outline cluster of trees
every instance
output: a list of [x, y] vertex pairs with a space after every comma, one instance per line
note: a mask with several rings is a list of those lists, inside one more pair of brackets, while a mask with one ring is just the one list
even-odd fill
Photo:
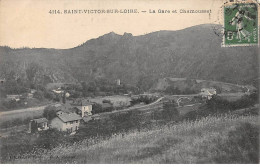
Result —
[[109, 103], [107, 103], [111, 105], [107, 107], [104, 107], [100, 104], [96, 103], [92, 105], [92, 114], [95, 114], [107, 112], [111, 112], [115, 109], [112, 104]]
[[180, 116], [180, 114], [176, 107], [175, 103], [169, 102], [165, 102], [163, 105], [163, 107], [162, 114], [161, 114], [163, 119], [167, 121], [175, 121], [179, 120]]
[[43, 117], [44, 117], [49, 120], [51, 120], [56, 117], [57, 108], [54, 106], [47, 106], [46, 108], [45, 106], [43, 113]]
[[[13, 62], [5, 62], [0, 71], [1, 75], [6, 79], [6, 82], [2, 85], [0, 90], [4, 97], [7, 94], [17, 94], [26, 93], [28, 89], [38, 89], [38, 87], [44, 87], [47, 83], [51, 82], [51, 80], [48, 76], [44, 75], [44, 70], [42, 66], [37, 63], [33, 62], [26, 64], [24, 64], [26, 70], [17, 72], [12, 69], [8, 68], [10, 67], [14, 67], [14, 66], [18, 67], [21, 66], [20, 62], [15, 62], [19, 64], [16, 64]], [[8, 63], [12, 63], [9, 66]]]
[[110, 81], [104, 78], [98, 78], [100, 79], [95, 79], [89, 82], [82, 82], [79, 84], [68, 85], [60, 88], [70, 93], [71, 96], [69, 97], [74, 98], [86, 97], [101, 96], [105, 96], [119, 94], [127, 94], [130, 92], [134, 94], [138, 93], [139, 91], [140, 90], [136, 87], [124, 84], [118, 85], [117, 85], [115, 81]]
[[189, 88], [187, 88], [184, 90], [183, 91], [179, 89], [180, 88], [173, 86], [175, 85], [171, 85], [169, 86], [168, 86], [164, 92], [167, 94], [175, 95], [184, 94], [195, 94], [196, 92], [196, 91]]
[[1, 102], [2, 104], [1, 103], [2, 106], [1, 107], [3, 110], [8, 109], [13, 109], [18, 107], [25, 106], [23, 105], [25, 104], [20, 101], [17, 102], [17, 101], [13, 99], [11, 100], [5, 100]]
[[86, 124], [86, 125], [81, 127], [76, 135], [72, 136], [74, 141], [79, 141], [88, 138], [93, 138], [97, 137], [102, 138], [108, 138], [115, 134], [121, 133], [123, 132], [127, 132], [134, 129], [140, 129], [142, 126], [142, 118], [139, 112], [137, 111], [132, 111], [134, 112], [129, 112], [117, 114], [113, 114], [108, 117], [110, 118], [99, 120], [93, 120], [87, 123]]
[[149, 104], [155, 101], [157, 98], [153, 96], [140, 96], [137, 98], [132, 98], [131, 101], [131, 105], [139, 104], [142, 103]]
[[245, 95], [243, 96], [239, 99], [235, 101], [229, 101], [218, 96], [214, 96], [209, 100], [207, 101], [207, 105], [211, 110], [216, 111], [220, 110], [221, 111], [231, 111], [235, 110], [240, 109], [251, 107], [258, 102], [258, 94], [259, 93], [255, 92], [249, 95]]
[[126, 93], [131, 92], [135, 93], [139, 91], [138, 90], [136, 87], [127, 85], [125, 84], [117, 85], [116, 82], [112, 82], [104, 78], [98, 78], [100, 79], [96, 79], [88, 83], [84, 82], [81, 83], [82, 89], [82, 96], [85, 97], [91, 95], [105, 95], [122, 94], [128, 94]]

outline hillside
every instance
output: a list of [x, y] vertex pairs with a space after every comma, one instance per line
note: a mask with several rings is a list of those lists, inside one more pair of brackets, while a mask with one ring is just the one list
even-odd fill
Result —
[[[0, 78], [8, 78], [11, 74], [21, 78], [37, 80], [42, 83], [57, 82], [91, 81], [95, 78], [103, 77], [112, 80], [120, 78], [122, 82], [137, 85], [144, 85], [149, 89], [157, 79], [167, 77], [177, 77], [196, 78], [214, 80], [237, 83], [250, 83], [257, 78], [258, 70], [258, 47], [238, 47], [222, 48], [221, 43], [222, 39], [213, 32], [212, 25], [199, 25], [176, 31], [159, 31], [140, 36], [134, 36], [128, 33], [121, 35], [116, 34], [112, 32], [86, 42], [79, 46], [69, 49], [55, 49], [33, 48], [12, 49], [7, 47], [0, 47]], [[31, 70], [33, 74], [30, 79], [27, 72]]]
[[258, 163], [258, 148], [255, 146], [258, 145], [258, 129], [257, 116], [242, 116], [238, 117], [225, 115], [225, 116], [214, 117], [210, 116], [194, 122], [182, 122], [178, 124], [170, 124], [166, 126], [148, 131], [143, 131], [139, 132], [135, 131], [125, 135], [121, 134], [113, 137], [108, 140], [101, 141], [97, 144], [87, 146], [90, 141], [86, 141], [70, 146], [61, 146], [41, 154], [27, 155], [23, 158], [11, 162], [14, 163], [157, 163], [241, 163]]

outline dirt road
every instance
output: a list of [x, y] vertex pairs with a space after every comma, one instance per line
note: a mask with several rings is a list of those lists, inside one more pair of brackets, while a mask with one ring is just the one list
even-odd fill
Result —
[[[49, 105], [54, 105], [51, 103], [43, 106], [35, 107], [21, 109], [8, 111], [1, 111], [0, 113], [0, 117], [3, 116], [15, 114], [26, 112], [38, 111], [42, 110]], [[61, 104], [55, 104], [55, 106], [59, 106]]]

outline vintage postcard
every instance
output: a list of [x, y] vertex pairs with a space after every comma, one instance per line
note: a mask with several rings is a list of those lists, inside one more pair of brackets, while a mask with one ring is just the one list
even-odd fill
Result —
[[0, 164], [7, 164], [259, 164], [259, 159], [259, 22], [259, 0], [80, 0], [0, 0]]

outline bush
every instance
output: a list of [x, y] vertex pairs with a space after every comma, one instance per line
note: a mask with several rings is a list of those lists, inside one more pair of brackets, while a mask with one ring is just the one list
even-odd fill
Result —
[[1, 148], [0, 155], [1, 153], [0, 162], [3, 163], [8, 160], [11, 161], [23, 156], [23, 154], [31, 152], [33, 149], [33, 145], [32, 141], [31, 136], [23, 132], [15, 135], [14, 135], [4, 138], [1, 139]]
[[53, 92], [49, 91], [45, 91], [44, 93], [44, 97], [48, 99], [53, 100], [56, 96]]
[[157, 99], [155, 97], [141, 96], [136, 99], [132, 99], [131, 101], [131, 105], [133, 105], [141, 103], [149, 104], [155, 101]]
[[36, 144], [37, 147], [40, 148], [50, 149], [55, 147], [64, 142], [65, 142], [64, 137], [65, 133], [63, 132], [61, 132], [55, 129], [48, 129], [50, 130], [42, 131], [37, 139]]
[[7, 101], [3, 101], [3, 103], [2, 103], [4, 107], [6, 107], [8, 109], [12, 109], [17, 107], [17, 103], [16, 100], [5, 100]]
[[105, 99], [101, 102], [106, 103], [112, 104], [110, 100]]
[[180, 114], [178, 110], [176, 109], [175, 104], [170, 102], [167, 102], [163, 104], [162, 117], [164, 120], [169, 121], [173, 121], [171, 120], [177, 121], [179, 118]]
[[35, 98], [41, 100], [44, 98], [44, 93], [41, 91], [39, 90], [35, 92], [33, 96]]
[[55, 106], [47, 106], [46, 108], [45, 106], [43, 113], [43, 117], [44, 117], [49, 120], [50, 120], [56, 117], [56, 112], [57, 110]]
[[240, 99], [231, 102], [220, 97], [215, 95], [211, 99], [207, 101], [207, 105], [211, 110], [216, 111], [214, 112], [220, 111], [222, 112], [235, 110], [244, 108], [251, 107], [257, 102], [256, 99], [257, 99], [256, 95], [246, 95], [242, 96]]
[[259, 147], [258, 143], [259, 139], [259, 128], [249, 123], [242, 123], [241, 125], [236, 128], [236, 129], [229, 132], [227, 140], [221, 141], [223, 142], [218, 142], [217, 147], [218, 153], [215, 158], [214, 158], [217, 163], [258, 163], [259, 153]]
[[103, 105], [99, 104], [96, 103], [92, 105], [92, 112], [93, 114], [102, 113], [102, 106]]

